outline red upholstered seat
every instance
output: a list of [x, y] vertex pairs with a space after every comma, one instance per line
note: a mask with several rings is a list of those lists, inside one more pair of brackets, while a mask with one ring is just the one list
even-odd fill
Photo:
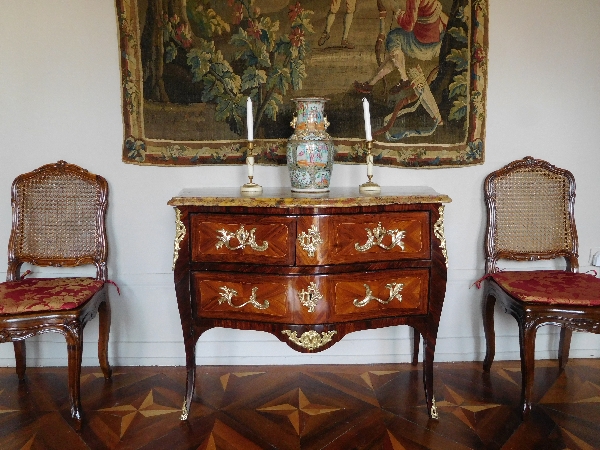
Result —
[[86, 302], [103, 287], [104, 281], [91, 278], [84, 278], [36, 278], [0, 283], [0, 315], [25, 313], [30, 312], [68, 310], [77, 308]]
[[508, 294], [524, 302], [552, 305], [562, 305], [595, 306], [600, 305], [600, 279], [590, 274], [577, 273], [555, 270], [543, 270], [539, 271], [508, 271], [492, 273], [488, 275]]

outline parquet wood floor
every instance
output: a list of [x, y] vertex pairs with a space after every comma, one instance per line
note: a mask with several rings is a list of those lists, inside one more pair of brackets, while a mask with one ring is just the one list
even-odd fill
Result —
[[20, 385], [13, 368], [0, 368], [0, 449], [169, 449], [233, 450], [276, 449], [383, 449], [387, 450], [414, 449], [600, 449], [600, 360], [572, 360], [561, 374], [555, 361], [536, 361], [535, 403], [530, 420], [522, 423], [519, 416], [520, 364], [516, 361], [496, 361], [489, 376], [482, 375], [481, 362], [435, 364], [435, 393], [439, 415], [439, 421], [428, 420], [425, 410], [421, 368], [405, 364], [323, 366], [253, 366], [199, 367], [197, 385], [200, 395], [193, 404], [188, 422], [179, 421], [185, 386], [185, 369], [181, 367], [114, 367], [112, 382], [105, 383], [98, 368], [84, 368], [82, 378], [82, 400], [85, 416], [84, 428], [78, 433], [70, 426], [66, 368], [27, 368], [27, 382]]

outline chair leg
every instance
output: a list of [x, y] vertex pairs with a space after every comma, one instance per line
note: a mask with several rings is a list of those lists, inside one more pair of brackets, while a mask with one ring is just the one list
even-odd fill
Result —
[[104, 376], [105, 380], [109, 380], [112, 374], [112, 370], [109, 364], [108, 357], [108, 344], [111, 321], [111, 312], [109, 300], [108, 301], [108, 294], [105, 301], [100, 304], [99, 309], [99, 330], [98, 353], [99, 363]]
[[531, 326], [524, 322], [519, 321], [519, 334], [521, 361], [522, 383], [521, 397], [522, 413], [523, 420], [527, 419], [530, 413], [531, 409], [534, 379], [534, 367], [535, 341], [537, 329], [535, 326]]
[[489, 372], [495, 356], [495, 340], [494, 317], [494, 308], [496, 300], [492, 295], [485, 294], [482, 303], [482, 307], [483, 325], [486, 344], [486, 353], [483, 365], [484, 372]]
[[18, 341], [13, 341], [14, 350], [16, 363], [16, 371], [19, 381], [23, 382], [25, 378], [26, 364], [26, 347], [25, 340], [20, 340]]
[[68, 356], [68, 381], [69, 395], [71, 406], [71, 416], [74, 421], [75, 430], [80, 430], [82, 423], [82, 411], [80, 397], [80, 380], [82, 359], [83, 341], [83, 326], [78, 322], [71, 322], [67, 328], [66, 332], [66, 336]]
[[413, 328], [413, 352], [411, 364], [415, 367], [418, 363], [418, 358], [420, 339], [420, 335], [419, 331], [415, 328]]
[[562, 327], [560, 333], [560, 338], [558, 354], [559, 369], [564, 370], [568, 361], [571, 341], [572, 334], [572, 330], [566, 327]]

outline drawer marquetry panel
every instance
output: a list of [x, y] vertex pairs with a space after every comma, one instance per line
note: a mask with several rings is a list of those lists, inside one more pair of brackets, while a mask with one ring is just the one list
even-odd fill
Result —
[[295, 219], [286, 217], [244, 216], [195, 215], [191, 217], [192, 233], [191, 240], [192, 260], [196, 262], [223, 262], [246, 263], [275, 264], [291, 265], [294, 261], [293, 249], [295, 234]]
[[291, 315], [288, 309], [288, 284], [285, 278], [262, 277], [243, 274], [235, 274], [209, 273], [194, 273], [194, 287], [202, 316], [208, 317], [231, 318], [245, 320], [252, 320], [289, 321]]
[[331, 278], [334, 300], [332, 320], [337, 321], [346, 321], [362, 319], [427, 313], [428, 285], [429, 271], [425, 269], [417, 269], [415, 270], [394, 270], [369, 273], [337, 275]]
[[203, 272], [194, 274], [196, 297], [199, 301], [201, 316], [225, 319], [250, 320], [263, 320], [307, 324], [321, 323], [328, 320], [330, 305], [328, 299], [328, 276], [285, 276], [254, 274], [238, 274], [234, 276], [222, 273]]
[[[389, 261], [403, 259], [429, 259], [431, 251], [430, 246], [430, 231], [429, 214], [425, 212], [403, 212], [395, 213], [301, 217], [298, 220], [296, 250], [296, 263], [302, 265], [348, 264], [362, 262]], [[307, 251], [306, 244], [307, 238], [311, 233], [319, 237], [311, 239], [320, 243]]]
[[295, 324], [317, 324], [329, 321], [331, 304], [329, 284], [329, 277], [320, 275], [289, 277], [291, 292], [290, 299], [291, 297], [290, 307], [293, 311], [293, 319]]

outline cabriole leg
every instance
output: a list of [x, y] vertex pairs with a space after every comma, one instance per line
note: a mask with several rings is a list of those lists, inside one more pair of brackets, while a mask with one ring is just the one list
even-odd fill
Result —
[[413, 352], [411, 365], [416, 366], [418, 363], [418, 358], [420, 339], [420, 335], [419, 331], [415, 328], [413, 328]]
[[519, 330], [520, 346], [521, 360], [522, 382], [521, 400], [523, 420], [527, 419], [531, 410], [531, 406], [534, 380], [534, 367], [535, 341], [537, 328], [526, 323], [519, 322]]
[[558, 354], [559, 369], [563, 371], [567, 364], [569, 356], [572, 334], [572, 330], [566, 327], [562, 327], [560, 333], [560, 338]]
[[191, 343], [185, 341], [186, 359], [186, 369], [187, 373], [186, 380], [186, 393], [182, 409], [182, 413], [180, 419], [183, 421], [187, 420], [188, 418], [195, 389], [196, 363], [196, 357], [195, 353], [196, 341], [190, 337]]
[[433, 363], [435, 348], [435, 340], [425, 336], [423, 338], [424, 349], [423, 356], [423, 380], [428, 414], [433, 419], [438, 419], [437, 411], [433, 394]]
[[71, 406], [71, 416], [74, 421], [75, 430], [80, 430], [82, 423], [82, 411], [80, 399], [80, 379], [82, 359], [82, 328], [80, 324], [74, 321], [69, 326], [66, 335], [68, 358], [68, 380], [69, 394]]
[[486, 353], [483, 365], [483, 369], [485, 372], [489, 372], [495, 356], [495, 341], [494, 318], [494, 308], [496, 300], [492, 295], [485, 293], [482, 303], [482, 307], [483, 325], [486, 344]]
[[111, 312], [109, 300], [108, 301], [108, 294], [105, 301], [100, 304], [99, 309], [99, 332], [98, 351], [99, 363], [104, 376], [105, 380], [109, 380], [112, 374], [112, 370], [109, 364], [108, 355], [108, 345], [111, 320]]
[[14, 350], [16, 363], [16, 371], [19, 381], [22, 382], [25, 380], [26, 362], [26, 347], [25, 340], [20, 340], [18, 341], [13, 341]]

